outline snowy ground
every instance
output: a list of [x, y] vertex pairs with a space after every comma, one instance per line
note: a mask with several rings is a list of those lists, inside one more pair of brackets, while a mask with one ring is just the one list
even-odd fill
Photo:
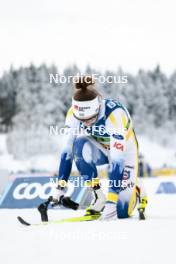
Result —
[[[38, 222], [40, 218], [36, 209], [16, 210], [0, 209], [0, 263], [5, 264], [50, 264], [66, 264], [75, 263], [79, 264], [90, 263], [117, 263], [127, 264], [131, 263], [140, 264], [152, 264], [156, 263], [163, 264], [167, 263], [172, 264], [176, 263], [175, 243], [176, 237], [176, 195], [155, 195], [151, 195], [152, 191], [148, 181], [148, 187], [149, 203], [147, 211], [147, 221], [139, 221], [136, 214], [131, 219], [108, 222], [93, 221], [95, 222], [53, 224], [49, 226], [25, 227], [18, 223], [16, 217], [19, 215], [24, 216], [25, 219], [32, 222]], [[157, 166], [161, 165], [165, 162], [171, 161], [175, 152], [158, 146], [154, 145], [146, 139], [142, 139], [141, 144], [145, 156]], [[5, 137], [0, 139], [0, 161], [2, 169], [7, 168], [6, 164], [10, 164], [9, 167], [15, 169], [30, 168], [28, 164], [16, 161], [6, 151]], [[49, 213], [50, 219], [62, 219], [70, 216], [83, 215], [81, 211], [76, 212], [68, 210], [51, 210]], [[157, 179], [152, 179], [152, 183], [158, 184]], [[149, 149], [152, 149], [152, 154], [149, 155]], [[41, 159], [39, 165], [43, 164]], [[176, 164], [174, 160], [172, 164]], [[166, 181], [170, 178], [166, 177]], [[158, 164], [159, 160], [161, 164]]]
[[[16, 216], [21, 215], [27, 220], [33, 222], [39, 221], [39, 216], [37, 211], [33, 209], [13, 210], [0, 210], [0, 250], [1, 248], [0, 260], [2, 264], [19, 263], [31, 264], [34, 263], [44, 264], [53, 263], [62, 263], [66, 264], [75, 263], [120, 263], [127, 264], [132, 263], [139, 264], [168, 263], [173, 264], [176, 260], [175, 248], [176, 232], [176, 195], [156, 195], [149, 197], [149, 204], [147, 212], [147, 221], [139, 221], [136, 213], [132, 219], [103, 222], [98, 221], [79, 223], [71, 223], [53, 224], [49, 226], [25, 227], [17, 222]], [[49, 210], [50, 219], [62, 219], [69, 216], [82, 215], [81, 211], [77, 212], [66, 210]]]

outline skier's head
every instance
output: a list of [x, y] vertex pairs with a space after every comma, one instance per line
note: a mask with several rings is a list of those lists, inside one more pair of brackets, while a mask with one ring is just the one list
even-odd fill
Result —
[[96, 121], [100, 110], [101, 100], [101, 95], [96, 91], [95, 87], [95, 83], [94, 79], [90, 76], [81, 76], [74, 80], [75, 85], [75, 89], [74, 94], [72, 99], [72, 103], [73, 113], [76, 118], [83, 122], [86, 126], [90, 126], [94, 124]]

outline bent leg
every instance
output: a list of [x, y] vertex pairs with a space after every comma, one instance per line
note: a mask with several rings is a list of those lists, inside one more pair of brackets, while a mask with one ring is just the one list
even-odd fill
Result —
[[97, 178], [97, 174], [98, 175], [96, 166], [99, 165], [107, 164], [108, 162], [108, 157], [99, 149], [94, 141], [89, 139], [88, 137], [79, 137], [75, 140], [73, 148], [73, 154], [76, 165], [78, 170], [85, 180], [92, 180], [93, 178]]
[[78, 169], [78, 170], [83, 177], [86, 182], [86, 186], [92, 187], [92, 190], [94, 194], [94, 199], [91, 204], [86, 210], [86, 214], [93, 214], [99, 212], [99, 213], [103, 210], [105, 203], [106, 199], [105, 195], [101, 189], [101, 187], [99, 183], [99, 179], [97, 176], [97, 170], [96, 166], [108, 163], [108, 158], [104, 152], [104, 151], [100, 149], [100, 145], [95, 142], [87, 137], [78, 137], [75, 142], [73, 150], [73, 153], [76, 165]]

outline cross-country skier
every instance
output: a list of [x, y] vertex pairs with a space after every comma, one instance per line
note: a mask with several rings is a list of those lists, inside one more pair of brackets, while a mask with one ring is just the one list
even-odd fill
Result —
[[[59, 201], [64, 196], [65, 190], [65, 184], [68, 180], [71, 172], [73, 158], [79, 172], [85, 179], [90, 181], [96, 198], [94, 202], [87, 210], [86, 214], [102, 213], [101, 220], [113, 220], [119, 218], [126, 218], [131, 215], [136, 204], [136, 197], [139, 196], [139, 206], [138, 210], [144, 211], [147, 203], [147, 197], [142, 187], [138, 183], [138, 145], [134, 131], [131, 118], [126, 108], [116, 100], [110, 99], [102, 99], [102, 97], [95, 88], [95, 84], [94, 79], [90, 76], [80, 76], [75, 83], [75, 89], [72, 101], [72, 105], [67, 114], [65, 124], [67, 128], [61, 158], [58, 179], [58, 185], [55, 191], [54, 197], [54, 201]], [[109, 188], [106, 198], [101, 188], [97, 174], [97, 165], [108, 164], [109, 166], [108, 174], [109, 180]], [[78, 136], [74, 132], [76, 128], [85, 133]]]

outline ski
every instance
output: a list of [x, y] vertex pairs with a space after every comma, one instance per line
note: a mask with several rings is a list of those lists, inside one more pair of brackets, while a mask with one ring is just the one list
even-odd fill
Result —
[[22, 217], [18, 216], [17, 218], [20, 223], [27, 226], [30, 226], [31, 224], [24, 220]]
[[94, 214], [96, 215], [87, 215], [78, 217], [74, 217], [58, 220], [53, 220], [45, 222], [34, 223], [30, 223], [25, 220], [20, 216], [17, 217], [18, 221], [23, 225], [28, 226], [39, 226], [53, 224], [59, 224], [64, 223], [68, 222], [66, 223], [78, 222], [89, 221], [98, 220], [98, 218], [102, 215], [98, 214]]

